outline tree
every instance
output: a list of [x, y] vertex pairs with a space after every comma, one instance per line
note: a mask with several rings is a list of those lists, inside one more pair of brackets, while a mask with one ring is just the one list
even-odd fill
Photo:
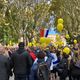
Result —
[[48, 10], [49, 12], [50, 5], [49, 5], [42, 0], [42, 2], [40, 3], [33, 3], [33, 0], [2, 0], [0, 4], [1, 4], [0, 7], [0, 24], [1, 28], [0, 29], [3, 30], [3, 33], [1, 33], [2, 36], [6, 35], [9, 39], [10, 40], [18, 41], [18, 39], [22, 38], [20, 37], [28, 38], [29, 40], [35, 36], [34, 33], [35, 31], [38, 35], [39, 29], [38, 31], [38, 27], [43, 26], [41, 27], [46, 27], [46, 25], [43, 25], [42, 22], [43, 21], [48, 23], [49, 19], [48, 21], [49, 15], [50, 17]]
[[[52, 5], [50, 11], [54, 11], [55, 19], [56, 22], [59, 17], [60, 18], [63, 18], [64, 20], [64, 25], [66, 30], [72, 34], [75, 32], [78, 33], [80, 33], [80, 18], [79, 20], [80, 14], [80, 1], [78, 0], [53, 0], [52, 3]], [[57, 24], [58, 23], [56, 23], [56, 24]]]

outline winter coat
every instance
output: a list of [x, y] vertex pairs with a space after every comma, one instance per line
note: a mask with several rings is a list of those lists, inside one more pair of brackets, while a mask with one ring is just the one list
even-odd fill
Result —
[[10, 67], [9, 62], [9, 58], [8, 57], [1, 54], [0, 55], [0, 80], [9, 80], [9, 71]]
[[11, 59], [11, 68], [13, 68], [14, 74], [17, 75], [22, 75], [20, 74], [24, 75], [27, 74], [25, 75], [29, 75], [30, 70], [32, 63], [31, 57], [30, 56], [26, 50], [22, 49], [18, 49], [17, 51], [12, 54]]
[[80, 61], [79, 59], [76, 63], [72, 61], [70, 65], [70, 72], [73, 77], [79, 77], [80, 75]]

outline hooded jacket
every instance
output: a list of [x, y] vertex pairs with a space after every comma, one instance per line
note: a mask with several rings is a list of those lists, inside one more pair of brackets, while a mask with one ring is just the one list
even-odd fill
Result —
[[21, 74], [19, 75], [24, 74], [30, 75], [29, 74], [30, 68], [32, 64], [32, 62], [31, 58], [28, 53], [24, 48], [19, 48], [17, 51], [12, 54], [11, 59], [11, 68], [13, 68], [14, 74]]

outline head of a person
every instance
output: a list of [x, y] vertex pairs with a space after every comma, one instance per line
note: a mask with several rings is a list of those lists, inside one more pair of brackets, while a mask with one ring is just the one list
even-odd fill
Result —
[[5, 49], [1, 44], [0, 47], [0, 54], [4, 54], [3, 55], [5, 54]]
[[56, 50], [54, 46], [52, 45], [50, 48], [50, 52], [53, 53], [55, 53]]
[[25, 47], [25, 43], [24, 42], [20, 42], [18, 46], [20, 50], [21, 49], [24, 49]]
[[45, 56], [45, 52], [39, 49], [36, 50], [36, 55], [38, 59], [44, 59]]

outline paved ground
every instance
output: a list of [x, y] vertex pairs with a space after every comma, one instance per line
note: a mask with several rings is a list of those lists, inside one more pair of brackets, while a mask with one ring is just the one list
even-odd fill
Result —
[[10, 78], [10, 80], [14, 80], [14, 78]]
[[10, 77], [10, 80], [14, 80], [14, 77]]
[[[14, 77], [10, 77], [10, 80], [14, 80]], [[59, 78], [56, 79], [56, 80], [59, 80]], [[66, 80], [70, 80], [68, 78]], [[51, 80], [53, 80], [52, 78]], [[55, 80], [55, 79], [54, 80]]]

